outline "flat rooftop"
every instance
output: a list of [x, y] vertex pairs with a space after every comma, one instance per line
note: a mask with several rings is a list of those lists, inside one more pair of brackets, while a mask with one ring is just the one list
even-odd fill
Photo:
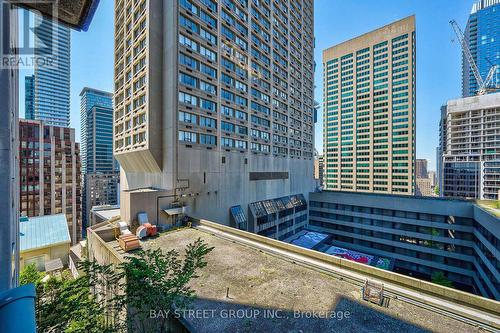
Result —
[[[205, 315], [198, 314], [186, 315], [182, 321], [191, 332], [339, 332], [485, 332], [470, 321], [457, 319], [433, 308], [392, 293], [387, 307], [377, 305], [361, 300], [361, 287], [363, 279], [356, 280], [326, 269], [311, 256], [309, 262], [299, 259], [300, 255], [286, 254], [285, 247], [294, 247], [307, 254], [316, 252], [287, 244], [276, 247], [271, 244], [286, 244], [272, 240], [260, 242], [258, 235], [239, 237], [231, 231], [227, 232], [213, 224], [202, 224], [192, 228], [184, 228], [164, 233], [159, 236], [141, 242], [143, 249], [161, 248], [165, 251], [175, 249], [182, 253], [187, 244], [199, 238], [215, 248], [207, 257], [207, 265], [201, 272], [200, 277], [191, 282], [197, 296], [192, 305], [192, 310], [206, 310]], [[106, 242], [122, 260], [125, 254], [119, 247], [116, 240]], [[495, 327], [500, 328], [499, 316], [487, 314]], [[229, 297], [225, 297], [229, 287]], [[317, 258], [325, 254], [316, 254]]]

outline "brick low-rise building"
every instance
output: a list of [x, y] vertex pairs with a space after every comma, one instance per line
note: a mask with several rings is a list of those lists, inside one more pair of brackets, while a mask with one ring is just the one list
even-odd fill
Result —
[[69, 231], [73, 244], [80, 240], [82, 231], [81, 224], [81, 184], [79, 144], [75, 142], [75, 129], [46, 125], [43, 121], [29, 120], [20, 120], [19, 127], [20, 214], [29, 217], [57, 214], [65, 214], [68, 223]]

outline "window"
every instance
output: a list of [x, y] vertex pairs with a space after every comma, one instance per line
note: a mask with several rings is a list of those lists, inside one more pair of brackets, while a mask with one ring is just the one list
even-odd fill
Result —
[[216, 121], [215, 119], [206, 117], [200, 116], [200, 126], [210, 128], [216, 128]]
[[197, 134], [196, 133], [181, 131], [179, 131], [179, 141], [189, 142], [196, 143], [197, 139], [196, 141]]
[[185, 112], [181, 112], [180, 110], [179, 115], [179, 121], [196, 124], [197, 122], [197, 116], [193, 114]]
[[217, 21], [205, 12], [201, 10], [200, 17], [203, 21], [209, 25], [214, 28], [216, 28], [217, 24]]
[[221, 97], [225, 99], [230, 101], [234, 101], [234, 94], [224, 89], [221, 89]]
[[198, 79], [190, 75], [184, 73], [180, 73], [179, 78], [179, 82], [186, 85], [193, 87], [197, 87], [198, 83], [197, 84]]
[[221, 140], [221, 145], [225, 147], [234, 147], [234, 140], [230, 138], [228, 138], [222, 137]]
[[202, 81], [200, 81], [200, 89], [210, 93], [212, 94], [216, 94], [216, 87], [213, 85], [209, 83]]
[[222, 73], [221, 77], [221, 81], [228, 85], [229, 85], [233, 86], [234, 84], [234, 79], [231, 77], [223, 73]]
[[238, 111], [238, 109], [235, 113], [236, 118], [238, 118], [238, 119], [247, 121], [248, 117], [247, 119], [247, 113], [242, 111]]
[[200, 63], [200, 71], [208, 76], [215, 78], [217, 77], [217, 71], [213, 68], [209, 66], [202, 63]]
[[235, 132], [235, 128], [234, 124], [228, 122], [222, 121], [221, 124], [221, 130], [231, 132]]
[[216, 53], [211, 51], [208, 49], [202, 46], [201, 46], [199, 51], [201, 55], [212, 61], [216, 61], [216, 57], [217, 57]]
[[234, 109], [231, 108], [227, 106], [221, 106], [221, 114], [231, 117], [234, 117]]
[[184, 54], [180, 53], [179, 60], [180, 64], [191, 68], [192, 69], [197, 69], [198, 65], [198, 61]]
[[197, 33], [199, 33], [199, 26], [195, 23], [189, 19], [181, 15], [180, 18], [180, 25]]
[[200, 106], [201, 108], [209, 111], [216, 112], [216, 105], [214, 102], [200, 98]]
[[235, 147], [239, 149], [245, 149], [246, 151], [247, 147], [247, 143], [246, 141], [236, 140], [235, 143]]
[[196, 106], [197, 104], [197, 97], [191, 95], [186, 93], [180, 92], [179, 93], [179, 100], [180, 102]]
[[199, 50], [198, 49], [198, 44], [194, 41], [182, 35], [179, 35], [179, 43], [195, 51]]
[[239, 91], [247, 92], [247, 85], [237, 80], [236, 79], [235, 84], [236, 89], [241, 90]]
[[199, 134], [200, 144], [212, 145], [216, 145], [216, 137], [212, 135], [203, 134]]
[[211, 43], [216, 45], [217, 43], [217, 37], [209, 32], [202, 28], [201, 28], [200, 32], [200, 36], [204, 39]]
[[237, 95], [236, 94], [235, 99], [236, 104], [238, 104], [242, 106], [247, 106], [247, 99], [243, 97]]

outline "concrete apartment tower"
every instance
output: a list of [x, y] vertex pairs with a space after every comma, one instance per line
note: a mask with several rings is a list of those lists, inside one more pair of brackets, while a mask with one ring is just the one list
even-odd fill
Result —
[[274, 223], [260, 223], [277, 211], [270, 210], [256, 213], [254, 203], [270, 200], [273, 208], [277, 198], [286, 197], [299, 205], [313, 188], [313, 69], [313, 0], [294, 0], [289, 2], [186, 0], [140, 1], [122, 0], [115, 3], [115, 80], [114, 153], [121, 166], [121, 218], [131, 223], [139, 212], [147, 212], [150, 220], [166, 224], [169, 216], [162, 211], [180, 203], [189, 215], [228, 224], [235, 220], [238, 227], [276, 237], [282, 237], [295, 229], [295, 225], [277, 231]]
[[415, 16], [410, 16], [327, 49], [323, 51], [324, 140], [325, 168], [325, 187], [330, 190], [353, 191], [413, 195], [415, 190], [415, 147], [416, 81], [415, 63], [416, 57]]
[[75, 142], [75, 130], [71, 128], [60, 127], [47, 125], [42, 121], [20, 119], [19, 125], [20, 200], [20, 214], [29, 217], [58, 214], [65, 214], [68, 224], [69, 231], [73, 244], [81, 240], [82, 227], [81, 220], [81, 184], [79, 144]]
[[483, 95], [451, 100], [442, 109], [440, 127], [439, 168], [440, 196], [454, 197], [498, 200], [500, 192], [500, 142], [499, 138], [500, 116], [500, 93]]

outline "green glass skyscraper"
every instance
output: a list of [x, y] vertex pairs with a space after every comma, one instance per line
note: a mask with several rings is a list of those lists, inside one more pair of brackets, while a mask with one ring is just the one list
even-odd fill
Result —
[[334, 46], [323, 51], [324, 103], [324, 144], [325, 166], [325, 188], [329, 190], [354, 191], [413, 195], [415, 185], [415, 18], [411, 16]]

